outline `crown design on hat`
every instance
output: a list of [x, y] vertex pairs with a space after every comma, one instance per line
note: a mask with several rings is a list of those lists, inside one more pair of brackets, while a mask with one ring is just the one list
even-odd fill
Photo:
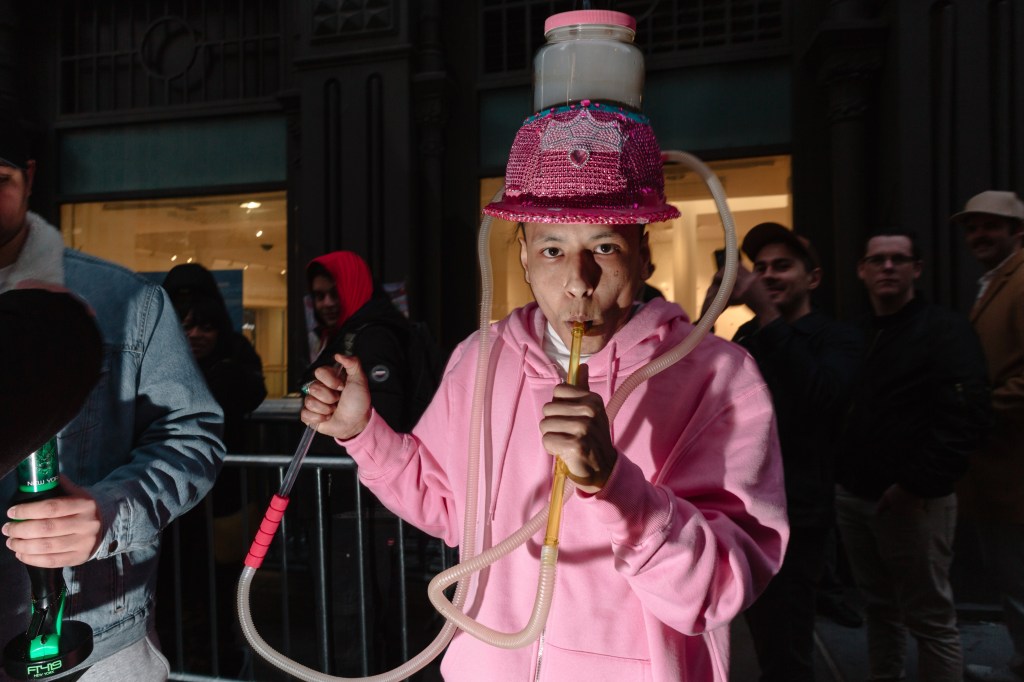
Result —
[[488, 215], [518, 222], [624, 224], [658, 222], [679, 217], [679, 211], [665, 201], [660, 148], [646, 117], [612, 107], [586, 101], [580, 104], [543, 111], [527, 119], [518, 131], [510, 153], [506, 173], [506, 188], [501, 199], [488, 205], [483, 211]]
[[584, 109], [574, 118], [567, 121], [554, 121], [545, 131], [540, 144], [541, 153], [556, 152], [567, 153], [569, 162], [576, 168], [581, 168], [588, 163], [593, 152], [607, 152], [613, 155], [622, 154], [623, 135], [614, 121], [600, 122], [594, 119], [588, 109]]

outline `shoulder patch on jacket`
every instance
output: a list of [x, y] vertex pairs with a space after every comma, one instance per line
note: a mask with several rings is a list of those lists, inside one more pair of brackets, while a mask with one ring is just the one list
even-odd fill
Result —
[[375, 383], [383, 383], [390, 377], [391, 371], [389, 367], [382, 364], [378, 364], [371, 368], [368, 373], [368, 378]]

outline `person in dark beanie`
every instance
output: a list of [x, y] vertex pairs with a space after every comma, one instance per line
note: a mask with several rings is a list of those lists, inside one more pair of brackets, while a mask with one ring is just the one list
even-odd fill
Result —
[[251, 343], [238, 331], [234, 329], [224, 300], [213, 274], [201, 265], [192, 263], [175, 266], [169, 271], [162, 285], [169, 295], [180, 320], [194, 357], [202, 372], [210, 390], [224, 412], [224, 442], [229, 452], [241, 452], [244, 446], [243, 417], [258, 407], [267, 395], [261, 360]]
[[[251, 658], [237, 624], [234, 589], [250, 538], [246, 529], [258, 526], [258, 510], [253, 502], [243, 506], [243, 469], [230, 467], [222, 470], [207, 500], [211, 507], [213, 547], [209, 546], [205, 510], [197, 507], [176, 521], [180, 538], [193, 556], [213, 555], [217, 597], [213, 600], [204, 588], [192, 588], [178, 596], [189, 624], [185, 629], [186, 651], [204, 653], [214, 640], [219, 644], [218, 671], [233, 676], [245, 675]], [[224, 412], [224, 442], [228, 452], [246, 453], [245, 417], [260, 405], [267, 395], [260, 357], [247, 339], [233, 328], [229, 313], [214, 275], [200, 264], [189, 263], [176, 266], [169, 271], [162, 285], [171, 299], [194, 357], [212, 394]], [[172, 554], [168, 552], [161, 556], [160, 598], [174, 598]], [[182, 562], [183, 584], [206, 586], [206, 562]], [[161, 609], [157, 619], [162, 641], [171, 647], [173, 628], [169, 610]], [[207, 606], [214, 602], [218, 610], [218, 633], [209, 632]]]

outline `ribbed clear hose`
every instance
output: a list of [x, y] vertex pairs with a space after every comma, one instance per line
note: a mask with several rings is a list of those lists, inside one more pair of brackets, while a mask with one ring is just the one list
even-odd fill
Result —
[[456, 630], [456, 626], [447, 621], [436, 638], [421, 652], [399, 667], [387, 672], [367, 677], [349, 678], [329, 675], [310, 668], [290, 659], [269, 645], [259, 634], [252, 619], [248, 604], [251, 584], [256, 572], [255, 568], [245, 567], [239, 581], [237, 593], [240, 623], [243, 634], [255, 652], [272, 665], [296, 678], [310, 682], [332, 682], [342, 680], [364, 680], [368, 682], [399, 682], [406, 679], [424, 667], [443, 652]]
[[[491, 218], [485, 215], [477, 238], [482, 287], [478, 339], [479, 349], [471, 417], [465, 512], [460, 563], [436, 576], [427, 588], [430, 600], [447, 621], [436, 639], [412, 660], [389, 672], [364, 678], [343, 678], [324, 674], [292, 661], [269, 646], [256, 631], [249, 610], [249, 589], [256, 569], [247, 567], [243, 572], [238, 587], [239, 614], [243, 633], [256, 652], [273, 665], [297, 678], [314, 682], [358, 679], [373, 682], [398, 682], [421, 669], [444, 650], [457, 627], [485, 642], [500, 648], [520, 648], [536, 640], [544, 629], [554, 589], [557, 548], [543, 546], [535, 603], [526, 627], [516, 633], [499, 632], [476, 621], [462, 612], [468, 590], [469, 578], [526, 542], [545, 526], [549, 509], [543, 508], [519, 530], [487, 551], [475, 557], [479, 466], [484, 396], [489, 393], [490, 320], [493, 292], [489, 245]], [[631, 392], [644, 381], [682, 359], [700, 343], [727, 305], [735, 280], [738, 263], [734, 222], [721, 185], [714, 173], [695, 156], [680, 151], [663, 152], [663, 159], [678, 162], [694, 170], [708, 186], [721, 216], [725, 234], [726, 260], [720, 288], [710, 307], [689, 335], [676, 346], [627, 378], [606, 405], [607, 421], [612, 421]], [[451, 603], [443, 594], [444, 589], [458, 580], [458, 585]], [[503, 193], [503, 185], [491, 201], [497, 201]], [[568, 481], [566, 499], [571, 496], [572, 485]]]
[[695, 326], [694, 330], [676, 346], [652, 361], [630, 376], [614, 393], [605, 408], [610, 423], [630, 393], [640, 384], [683, 358], [704, 339], [728, 304], [735, 281], [738, 264], [737, 240], [734, 221], [722, 186], [714, 172], [696, 157], [686, 152], [671, 150], [662, 153], [663, 159], [677, 162], [697, 172], [711, 193], [721, 217], [725, 240], [725, 261], [722, 280], [717, 294], [708, 309]]

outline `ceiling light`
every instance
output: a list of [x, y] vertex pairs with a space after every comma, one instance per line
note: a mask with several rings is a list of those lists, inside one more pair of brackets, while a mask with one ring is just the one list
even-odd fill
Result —
[[177, 255], [172, 255], [171, 259], [169, 259], [173, 262], [177, 260]]
[[258, 230], [256, 233], [256, 237], [258, 238], [262, 236], [263, 234], [263, 230]]
[[288, 270], [284, 269], [280, 271], [281, 276], [282, 275], [285, 275], [287, 271]]
[[244, 208], [250, 211], [261, 207], [262, 203], [255, 201], [247, 201], [249, 202], [244, 202], [240, 204], [240, 208]]
[[193, 262], [193, 258], [191, 257], [189, 257], [186, 262], [188, 263], [192, 263]]

